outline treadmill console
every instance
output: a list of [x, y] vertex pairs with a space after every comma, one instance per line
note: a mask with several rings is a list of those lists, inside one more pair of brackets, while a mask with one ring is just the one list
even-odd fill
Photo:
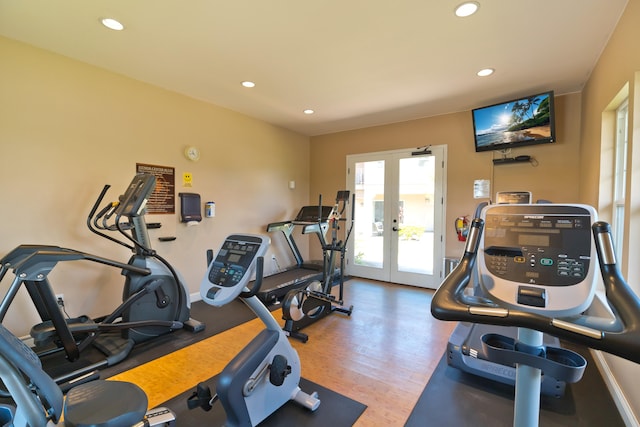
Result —
[[227, 237], [222, 245], [215, 258], [208, 267], [206, 275], [201, 283], [200, 290], [202, 299], [207, 303], [214, 306], [222, 306], [234, 299], [243, 291], [250, 280], [258, 257], [264, 256], [270, 243], [269, 239], [263, 236], [234, 234]]
[[509, 306], [553, 316], [554, 312], [565, 316], [582, 312], [591, 304], [595, 288], [595, 268], [597, 263], [591, 233], [591, 226], [596, 220], [595, 210], [589, 206], [577, 205], [563, 205], [518, 204], [514, 205], [490, 205], [483, 210], [482, 217], [485, 222], [478, 255], [479, 283], [483, 290]]
[[[328, 221], [328, 218], [332, 210], [332, 206], [322, 206], [320, 211], [318, 206], [303, 206], [298, 213], [293, 222], [298, 225], [323, 223]], [[318, 217], [320, 212], [322, 216]]]

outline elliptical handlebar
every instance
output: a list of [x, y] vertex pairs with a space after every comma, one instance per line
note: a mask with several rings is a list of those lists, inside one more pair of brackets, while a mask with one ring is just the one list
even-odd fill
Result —
[[343, 217], [344, 212], [349, 203], [350, 195], [350, 190], [339, 190], [337, 193], [335, 203], [327, 217], [323, 218], [322, 194], [319, 195], [318, 208], [318, 216], [317, 218], [318, 226], [322, 227], [323, 222], [326, 220], [331, 224], [331, 241], [329, 244], [321, 237], [321, 243], [323, 250], [336, 251], [341, 251], [345, 248], [353, 228], [355, 211], [355, 194], [351, 195], [352, 204], [351, 209], [350, 225], [344, 236], [344, 240], [338, 240], [338, 230], [340, 229], [339, 222], [346, 222], [347, 218]]
[[[94, 216], [95, 215], [98, 208], [105, 196], [111, 185], [107, 184], [103, 187], [103, 188], [101, 192], [93, 206], [88, 216], [87, 221], [89, 228], [91, 228], [91, 220]], [[105, 207], [105, 212], [103, 212], [100, 216], [105, 215], [103, 214], [107, 212]]]
[[[110, 202], [101, 210], [97, 212], [99, 206], [102, 202], [107, 192], [111, 186], [107, 183], [103, 188], [92, 208], [87, 218], [87, 226], [91, 232], [108, 240], [125, 247], [130, 250], [135, 252], [136, 247], [100, 231], [99, 229], [110, 230], [112, 227], [107, 226], [106, 221], [113, 213], [118, 206], [118, 202]], [[102, 227], [98, 225], [98, 221], [103, 217], [105, 222]]]
[[[351, 233], [352, 232], [355, 220], [355, 200], [356, 196], [354, 193], [351, 198], [352, 205], [351, 208], [350, 225], [345, 237], [344, 241], [344, 245], [345, 247], [350, 237]], [[347, 197], [348, 199], [348, 194]]]
[[34, 247], [34, 250], [27, 256], [14, 264], [13, 268], [21, 280], [44, 280], [49, 272], [53, 269], [58, 262], [85, 260], [117, 268], [144, 276], [151, 274], [151, 270], [133, 265], [116, 261], [91, 254], [66, 248], [52, 247], [44, 247], [40, 248]]
[[[447, 276], [432, 298], [431, 314], [439, 320], [459, 321], [506, 326], [522, 327], [543, 332], [619, 356], [640, 364], [640, 300], [630, 288], [622, 276], [616, 264], [613, 248], [610, 227], [606, 222], [595, 222], [592, 227], [599, 264], [605, 287], [607, 300], [611, 306], [616, 317], [621, 320], [622, 328], [617, 321], [615, 330], [609, 330], [596, 321], [600, 318], [584, 314], [567, 318], [554, 318], [538, 313], [527, 312], [514, 307], [506, 307], [499, 302], [492, 299], [482, 300], [470, 298], [463, 294], [472, 277], [484, 224], [482, 219], [477, 218], [472, 221], [464, 252], [457, 267]], [[593, 327], [583, 326], [593, 319], [601, 326], [597, 329]]]

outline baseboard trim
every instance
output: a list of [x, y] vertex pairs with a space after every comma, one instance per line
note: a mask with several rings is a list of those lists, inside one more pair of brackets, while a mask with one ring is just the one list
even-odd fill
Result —
[[590, 351], [597, 367], [600, 372], [616, 406], [617, 407], [624, 422], [627, 427], [640, 427], [640, 423], [636, 417], [624, 394], [610, 368], [602, 351], [590, 349]]
[[192, 303], [202, 300], [200, 292], [195, 292], [190, 294], [190, 302]]

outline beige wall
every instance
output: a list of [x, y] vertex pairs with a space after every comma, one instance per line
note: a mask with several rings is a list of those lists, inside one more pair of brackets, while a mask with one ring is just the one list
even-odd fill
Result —
[[[630, 116], [633, 120], [629, 137], [629, 150], [628, 171], [632, 184], [627, 190], [627, 200], [629, 207], [627, 214], [629, 235], [637, 236], [640, 232], [640, 193], [638, 189], [640, 185], [640, 148], [633, 141], [639, 139], [640, 126], [638, 102], [638, 73], [640, 73], [640, 52], [637, 47], [637, 42], [640, 38], [640, 0], [630, 0], [618, 25], [583, 91], [582, 122], [582, 141], [581, 176], [583, 184], [580, 189], [581, 200], [599, 207], [606, 220], [610, 217], [608, 211], [611, 207], [610, 194], [599, 190], [601, 177], [607, 176], [614, 166], [612, 157], [604, 153], [607, 161], [602, 161], [601, 139], [611, 138], [609, 134], [612, 129], [602, 128], [603, 116], [618, 93], [626, 86], [628, 87]], [[640, 265], [632, 262], [625, 271], [632, 283], [640, 283]], [[631, 239], [626, 253], [636, 253], [640, 248], [639, 239]]]
[[[627, 170], [631, 185], [627, 188], [626, 201], [627, 205], [626, 216], [627, 241], [624, 246], [625, 258], [617, 261], [622, 263], [624, 273], [630, 285], [635, 289], [636, 293], [640, 293], [640, 265], [637, 261], [637, 255], [640, 251], [640, 242], [637, 238], [640, 234], [640, 145], [634, 142], [640, 140], [640, 52], [637, 45], [640, 38], [640, 0], [630, 0], [627, 7], [583, 91], [582, 114], [582, 124], [581, 179], [580, 196], [581, 200], [599, 207], [601, 217], [608, 220], [611, 215], [607, 212], [611, 207], [610, 191], [605, 191], [600, 181], [609, 182], [608, 178], [613, 167], [613, 158], [606, 149], [603, 154], [601, 141], [612, 139], [610, 126], [602, 126], [603, 120], [608, 117], [607, 109], [621, 89], [628, 85], [629, 107], [631, 122], [629, 140], [629, 155]], [[605, 361], [612, 374], [608, 378], [617, 384], [635, 415], [636, 419], [630, 421], [637, 425], [640, 417], [640, 389], [636, 380], [640, 374], [640, 366], [613, 356], [605, 355]]]
[[310, 195], [311, 199], [319, 193], [333, 197], [337, 189], [346, 187], [346, 155], [412, 148], [427, 145], [447, 145], [447, 181], [445, 234], [446, 240], [445, 255], [459, 257], [464, 247], [464, 243], [457, 241], [453, 225], [455, 218], [462, 215], [472, 215], [479, 200], [473, 199], [473, 185], [475, 179], [490, 179], [492, 184], [492, 195], [499, 191], [532, 191], [534, 199], [546, 199], [559, 202], [578, 202], [578, 186], [580, 139], [580, 93], [555, 97], [557, 143], [525, 147], [513, 151], [511, 155], [529, 154], [537, 160], [536, 165], [528, 163], [505, 164], [494, 167], [492, 160], [495, 155], [491, 152], [476, 153], [474, 149], [472, 119], [470, 111], [320, 136], [311, 137], [311, 176]]
[[[191, 228], [179, 223], [176, 215], [157, 216], [164, 227], [151, 231], [152, 245], [184, 275], [192, 293], [197, 292], [205, 270], [205, 250], [219, 246], [226, 235], [233, 232], [265, 233], [267, 223], [292, 217], [309, 200], [308, 138], [225, 109], [170, 92], [7, 39], [0, 38], [0, 139], [2, 218], [0, 253], [5, 254], [21, 243], [43, 243], [70, 247], [127, 262], [130, 252], [90, 233], [84, 224], [89, 211], [104, 184], [112, 184], [108, 197], [113, 200], [122, 193], [134, 175], [136, 162], [176, 167], [176, 192], [187, 191], [201, 194], [203, 201], [216, 201], [216, 217]], [[69, 315], [102, 315], [115, 306], [121, 297], [123, 279], [118, 271], [95, 264], [77, 263], [57, 266], [51, 276], [56, 292], [65, 293]], [[4, 323], [21, 335], [36, 321], [30, 301], [22, 295], [12, 307]], [[272, 250], [283, 267], [294, 262], [283, 240], [274, 234]], [[186, 160], [182, 152], [187, 145], [198, 145], [203, 156], [197, 163]], [[185, 171], [193, 175], [193, 188], [182, 187], [182, 175]], [[175, 234], [177, 241], [162, 244], [156, 237]], [[288, 189], [289, 180], [296, 180], [296, 190]], [[0, 292], [4, 294], [9, 277], [2, 282]], [[265, 272], [270, 273], [275, 266], [268, 261]], [[301, 241], [301, 250], [306, 251], [306, 243]]]

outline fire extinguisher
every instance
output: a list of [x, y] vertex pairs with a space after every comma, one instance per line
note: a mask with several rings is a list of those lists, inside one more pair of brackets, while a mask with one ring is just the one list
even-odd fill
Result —
[[454, 224], [455, 226], [455, 230], [459, 241], [466, 241], [469, 229], [469, 225], [468, 216], [461, 216], [456, 219]]

